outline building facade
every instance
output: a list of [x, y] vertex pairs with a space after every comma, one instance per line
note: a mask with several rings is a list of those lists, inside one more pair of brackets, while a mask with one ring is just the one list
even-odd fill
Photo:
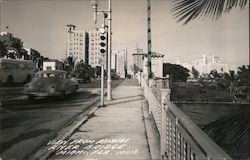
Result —
[[75, 26], [71, 25], [69, 30], [68, 33], [68, 37], [66, 51], [66, 56], [65, 58], [69, 57], [73, 57], [73, 61], [76, 63], [82, 61], [86, 63], [88, 63], [88, 34], [86, 31], [82, 30], [75, 30]]
[[41, 56], [39, 52], [36, 50], [32, 48], [24, 48], [27, 52], [27, 54], [29, 58], [29, 60], [32, 60], [34, 62], [37, 60], [35, 59]]
[[144, 57], [148, 54], [143, 53], [143, 50], [141, 49], [136, 49], [135, 51], [137, 52], [132, 54], [133, 58], [133, 66], [134, 74], [135, 74], [139, 71], [143, 71]]
[[153, 52], [151, 52], [151, 71], [154, 77], [160, 77], [158, 78], [164, 77], [163, 72], [163, 61], [164, 55], [159, 53]]
[[95, 68], [97, 66], [101, 66], [100, 61], [100, 60], [102, 57], [101, 53], [100, 52], [100, 31], [99, 33], [98, 29], [96, 29], [88, 31], [89, 35], [89, 61], [88, 59], [89, 65], [93, 68]]
[[16, 57], [17, 54], [14, 54], [17, 52], [17, 48], [19, 48], [19, 52], [24, 52], [23, 45], [23, 43], [21, 39], [16, 37], [11, 33], [7, 32], [1, 32], [0, 37], [0, 41], [3, 42], [6, 47], [8, 54], [8, 55], [12, 54], [16, 58], [24, 58], [22, 57]]
[[201, 75], [208, 74], [213, 70], [215, 70], [219, 73], [226, 72], [228, 72], [229, 68], [228, 70], [228, 65], [226, 64], [221, 63], [221, 61], [220, 57], [219, 57], [212, 55], [211, 56], [207, 55], [203, 54], [205, 55], [202, 55], [202, 57], [198, 58], [193, 61], [193, 67], [197, 70], [198, 70]]
[[56, 60], [46, 60], [48, 61], [44, 61], [43, 64], [43, 70], [63, 70], [63, 62]]
[[117, 51], [112, 51], [111, 58], [111, 68], [112, 70], [116, 70], [117, 59], [116, 56]]
[[122, 78], [125, 78], [126, 77], [127, 63], [127, 48], [123, 46], [119, 46], [116, 51], [115, 54], [116, 52], [116, 74]]

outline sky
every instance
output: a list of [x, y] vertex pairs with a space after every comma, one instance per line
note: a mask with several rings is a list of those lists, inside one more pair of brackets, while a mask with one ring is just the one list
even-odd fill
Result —
[[[234, 69], [239, 66], [249, 64], [249, 4], [244, 11], [236, 8], [229, 13], [224, 14], [219, 20], [214, 20], [202, 18], [191, 22], [185, 25], [176, 22], [170, 10], [171, 10], [173, 0], [151, 0], [152, 9], [151, 13], [152, 51], [164, 54], [164, 62], [175, 63], [178, 57], [181, 62], [186, 62], [190, 63], [195, 59], [202, 56], [202, 54], [213, 55], [221, 57], [221, 62], [229, 64], [230, 69]], [[1, 31], [6, 31], [12, 33], [23, 40], [25, 48], [33, 48], [37, 50], [44, 56], [51, 58], [61, 59], [65, 58], [67, 35], [67, 24], [75, 24], [79, 30], [88, 30], [94, 27], [92, 7], [90, 0], [3, 0], [1, 7]], [[147, 5], [146, 0], [112, 0], [112, 28], [113, 32], [112, 39], [112, 49], [114, 50], [121, 45], [127, 47], [128, 51], [128, 66], [132, 65], [132, 56], [137, 46], [147, 53], [147, 10], [146, 12]], [[98, 10], [103, 10], [108, 9], [108, 0], [99, 0]], [[99, 14], [97, 26], [100, 26], [101, 18]]]

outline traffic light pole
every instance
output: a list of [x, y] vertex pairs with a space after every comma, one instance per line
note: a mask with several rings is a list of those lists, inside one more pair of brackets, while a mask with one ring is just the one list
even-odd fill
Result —
[[107, 86], [107, 100], [112, 100], [111, 85], [111, 62], [112, 46], [112, 16], [110, 15], [112, 15], [111, 11], [112, 13], [111, 6], [111, 0], [109, 0], [109, 15], [108, 19], [109, 23], [108, 32], [108, 65], [107, 69], [108, 67], [108, 71], [107, 75], [108, 73]]
[[104, 66], [102, 63], [101, 68], [101, 102], [100, 106], [103, 107], [104, 105]]
[[[104, 61], [105, 55], [102, 54], [101, 56], [102, 60], [101, 67], [101, 105], [99, 106], [103, 107], [104, 105], [104, 65], [105, 59]], [[100, 27], [103, 27], [105, 30], [105, 13], [103, 13], [103, 26]]]

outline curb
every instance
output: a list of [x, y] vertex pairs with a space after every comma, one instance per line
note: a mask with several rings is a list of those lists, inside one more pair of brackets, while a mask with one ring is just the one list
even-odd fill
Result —
[[[90, 119], [94, 113], [99, 107], [100, 99], [98, 98], [96, 98], [96, 100], [86, 108], [86, 110], [84, 110], [78, 115], [70, 121], [68, 122], [66, 127], [63, 128], [56, 133], [58, 135], [56, 136], [50, 136], [52, 137], [56, 137], [52, 139], [57, 139], [64, 140], [70, 137], [75, 131], [75, 130], [88, 121], [89, 117]], [[53, 150], [48, 150], [49, 147], [45, 144], [34, 153], [29, 157], [29, 159], [34, 160], [45, 160], [49, 158], [54, 152]], [[87, 114], [86, 116], [86, 113], [87, 110], [90, 110]]]
[[[68, 122], [67, 126], [63, 128], [56, 133], [57, 136], [53, 136], [52, 134], [51, 138], [56, 137], [53, 139], [59, 139], [64, 140], [70, 137], [75, 131], [75, 130], [88, 121], [88, 119], [92, 118], [94, 114], [95, 111], [100, 108], [100, 98], [98, 97], [96, 97], [94, 102], [91, 104], [84, 110], [80, 114], [75, 116], [72, 120]], [[52, 150], [48, 151], [48, 146], [45, 144], [38, 149], [38, 150], [31, 155], [28, 159], [33, 160], [46, 160], [55, 152]], [[112, 91], [116, 89], [116, 87], [120, 85], [120, 83], [112, 89]], [[89, 111], [86, 116], [86, 112], [88, 109]], [[104, 95], [105, 95], [108, 93], [106, 92]], [[100, 91], [96, 92], [99, 93], [99, 92]]]

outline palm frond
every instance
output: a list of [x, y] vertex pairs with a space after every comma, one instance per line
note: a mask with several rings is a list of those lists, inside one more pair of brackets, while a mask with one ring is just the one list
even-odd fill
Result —
[[202, 17], [206, 17], [214, 19], [216, 19], [220, 18], [223, 13], [226, 12], [230, 12], [233, 8], [238, 7], [242, 9], [244, 9], [247, 4], [248, 0], [174, 0], [172, 9], [171, 10], [174, 14], [174, 18], [177, 19], [177, 22], [185, 21], [184, 22], [183, 24], [186, 24], [192, 20], [193, 20], [202, 16]]

